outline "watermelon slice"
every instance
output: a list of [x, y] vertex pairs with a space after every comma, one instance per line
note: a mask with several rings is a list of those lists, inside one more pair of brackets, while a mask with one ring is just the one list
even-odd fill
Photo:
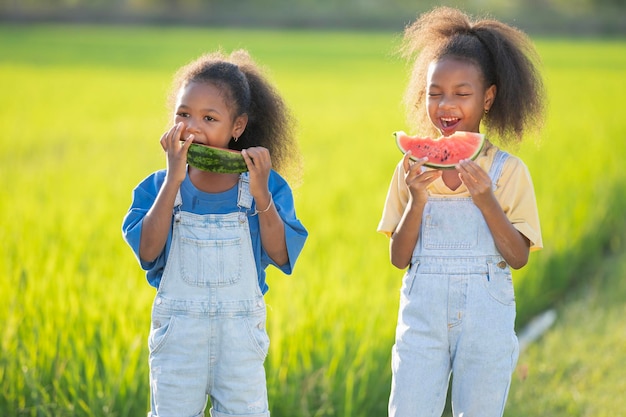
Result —
[[192, 143], [189, 148], [187, 154], [187, 161], [190, 166], [206, 171], [220, 173], [239, 173], [249, 171], [240, 151], [228, 149], [224, 149], [196, 143]]
[[428, 137], [408, 136], [404, 131], [398, 131], [394, 133], [397, 145], [402, 152], [405, 153], [410, 150], [411, 154], [410, 158], [416, 160], [424, 157], [428, 157], [428, 161], [423, 165], [437, 169], [451, 169], [463, 159], [474, 159], [478, 156], [484, 145], [485, 137], [483, 134], [470, 132], [458, 131], [449, 136], [444, 136], [434, 139]]

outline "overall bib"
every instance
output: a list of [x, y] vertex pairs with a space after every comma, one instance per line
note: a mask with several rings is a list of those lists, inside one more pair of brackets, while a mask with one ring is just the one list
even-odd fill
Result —
[[172, 242], [165, 269], [153, 305], [149, 349], [152, 417], [188, 417], [203, 416], [208, 396], [212, 402], [211, 415], [215, 417], [264, 417], [269, 416], [265, 372], [263, 365], [269, 346], [269, 339], [265, 330], [266, 308], [259, 284], [251, 242], [247, 213], [252, 204], [247, 173], [240, 175], [238, 186], [238, 205], [241, 211], [225, 214], [199, 215], [181, 211], [182, 200], [179, 192], [175, 203]]
[[[452, 377], [452, 404], [455, 417], [491, 417], [502, 416], [511, 378], [518, 356], [518, 342], [514, 331], [515, 311], [515, 299], [510, 269], [500, 254], [482, 214], [469, 197], [430, 197], [424, 209], [419, 238], [413, 253], [410, 267], [403, 278], [395, 343], [392, 352], [392, 369], [393, 375], [389, 411], [390, 417], [440, 417], [443, 411], [451, 373]], [[494, 188], [508, 154], [499, 150], [489, 171]]]

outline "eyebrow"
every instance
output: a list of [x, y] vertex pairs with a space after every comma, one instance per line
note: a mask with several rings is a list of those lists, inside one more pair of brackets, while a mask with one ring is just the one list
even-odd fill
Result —
[[[206, 108], [204, 109], [200, 109], [201, 112], [208, 113], [213, 113], [222, 114], [216, 109], [210, 108]], [[186, 105], [182, 104], [178, 106], [178, 109], [189, 109], [190, 107]]]
[[[453, 86], [454, 88], [465, 87], [471, 87], [472, 85], [472, 84], [468, 82], [464, 82]], [[433, 87], [438, 88], [442, 88], [441, 86], [437, 84], [432, 83], [428, 86], [429, 88]]]

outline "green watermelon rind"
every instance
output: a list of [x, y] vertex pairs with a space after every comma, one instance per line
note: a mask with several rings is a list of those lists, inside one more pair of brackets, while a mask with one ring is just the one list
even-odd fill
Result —
[[227, 149], [223, 149], [196, 143], [192, 143], [189, 148], [187, 154], [187, 163], [191, 166], [204, 171], [211, 172], [229, 174], [240, 173], [248, 171], [247, 166], [243, 157], [239, 151]]
[[[475, 160], [478, 156], [484, 147], [485, 141], [485, 135], [483, 134], [472, 132], [458, 132], [461, 133], [474, 135], [478, 135], [481, 139], [480, 144], [473, 153], [468, 159]], [[449, 164], [441, 164], [427, 161], [423, 166], [429, 167], [435, 169], [454, 169], [457, 163]], [[397, 131], [393, 133], [396, 140], [396, 144], [400, 151], [404, 154], [408, 151], [404, 149], [400, 146], [399, 136], [405, 136], [410, 137], [403, 131]], [[417, 161], [418, 157], [410, 156], [409, 158], [414, 161]]]

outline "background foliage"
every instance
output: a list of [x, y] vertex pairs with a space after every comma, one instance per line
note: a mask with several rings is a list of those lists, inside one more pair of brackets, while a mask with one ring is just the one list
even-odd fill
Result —
[[260, 26], [346, 28], [381, 28], [400, 30], [418, 14], [438, 5], [458, 7], [477, 14], [488, 14], [535, 33], [601, 34], [608, 35], [626, 34], [626, 5], [622, 0], [359, 0], [128, 0], [0, 0], [0, 20], [18, 21], [47, 20], [65, 21], [126, 22], [181, 23], [218, 26], [231, 25], [260, 27]]

